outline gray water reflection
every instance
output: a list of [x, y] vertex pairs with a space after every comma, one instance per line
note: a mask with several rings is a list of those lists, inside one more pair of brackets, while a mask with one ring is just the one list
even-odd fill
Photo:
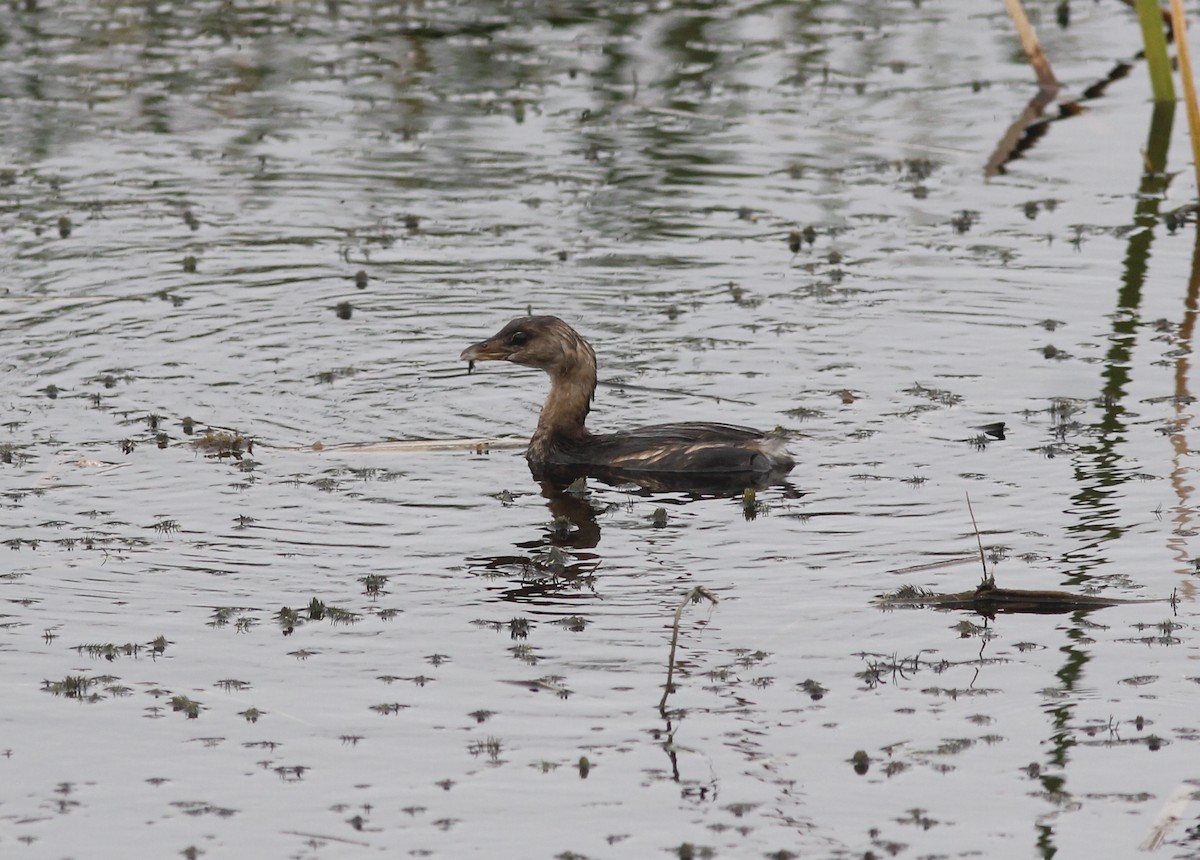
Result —
[[[132, 833], [147, 853], [351, 856], [366, 848], [450, 856], [802, 856], [1131, 853], [1177, 790], [1194, 780], [1195, 613], [1190, 371], [1196, 288], [1194, 225], [1165, 222], [1195, 191], [1178, 171], [1189, 157], [1149, 109], [1141, 65], [1042, 134], [999, 178], [983, 178], [987, 158], [1032, 91], [1006, 16], [997, 4], [363, 3], [10, 4], [0, 11], [0, 597], [0, 853], [36, 857], [129, 855], [109, 834]], [[789, 430], [801, 466], [746, 518], [740, 493], [701, 495], [593, 483], [574, 496], [536, 485], [517, 449], [356, 453], [342, 442], [527, 436], [544, 392], [541, 375], [512, 368], [466, 376], [457, 351], [526, 308], [566, 317], [597, 346], [603, 380], [592, 419], [599, 430], [663, 421], [716, 420]], [[1112, 597], [1181, 597], [1059, 617], [878, 611], [872, 597], [906, 583], [946, 592], [972, 587], [978, 565], [932, 565], [972, 554], [968, 491], [1000, 585], [1087, 589]], [[1073, 6], [1071, 27], [1039, 26], [1065, 91], [1083, 93], [1138, 48], [1134, 19], [1119, 8]], [[676, 689], [659, 714], [671, 618], [684, 593], [702, 584], [721, 602], [684, 611]], [[254, 438], [254, 451], [194, 447], [210, 430]], [[1163, 853], [1188, 857], [1191, 821], [1184, 816]], [[1007, 421], [1005, 440], [980, 437], [979, 425]]]

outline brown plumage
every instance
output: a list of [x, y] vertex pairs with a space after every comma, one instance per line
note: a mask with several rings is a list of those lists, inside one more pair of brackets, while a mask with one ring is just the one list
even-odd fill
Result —
[[491, 337], [463, 350], [461, 358], [468, 361], [502, 360], [542, 369], [551, 377], [551, 387], [525, 456], [534, 467], [589, 466], [629, 473], [718, 474], [785, 474], [795, 465], [780, 436], [748, 428], [714, 423], [680, 423], [648, 426], [611, 434], [592, 434], [585, 426], [596, 386], [596, 359], [592, 347], [568, 324], [553, 315], [516, 318]]

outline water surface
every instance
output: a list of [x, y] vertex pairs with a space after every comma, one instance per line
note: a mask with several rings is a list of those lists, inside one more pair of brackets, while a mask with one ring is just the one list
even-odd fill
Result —
[[[1163, 216], [1194, 198], [1181, 115], [1165, 157], [1170, 179], [1144, 173], [1152, 114], [1131, 11], [1073, 3], [1070, 26], [1035, 22], [1069, 99], [1130, 60], [1133, 68], [991, 179], [983, 166], [1035, 87], [1002, 7], [992, 3], [708, 4], [198, 4], [20, 4], [0, 12], [0, 392], [1, 592], [0, 841], [6, 857], [129, 856], [112, 835], [130, 834], [147, 855], [347, 857], [373, 853], [452, 857], [1045, 856], [1136, 851], [1169, 801], [1194, 790], [1197, 693], [1191, 365], [1196, 285], [1194, 224], [1171, 230]], [[498, 365], [468, 376], [458, 352], [527, 310], [564, 316], [596, 345], [603, 380], [591, 421], [600, 430], [667, 420], [715, 420], [788, 430], [800, 465], [746, 517], [740, 494], [706, 497], [591, 484], [584, 499], [546, 499], [515, 448], [381, 453], [334, 447], [347, 442], [527, 436], [546, 386], [540, 373]], [[1002, 586], [1180, 600], [1057, 615], [979, 615], [876, 608], [873, 598], [902, 585], [961, 592], [979, 580], [967, 495]], [[676, 691], [659, 711], [675, 607], [697, 585], [720, 598], [683, 612]], [[1195, 806], [1188, 806], [1159, 854], [1195, 856]], [[254, 439], [239, 458], [193, 447], [210, 428]], [[980, 438], [980, 424], [1007, 422], [1005, 440]]]

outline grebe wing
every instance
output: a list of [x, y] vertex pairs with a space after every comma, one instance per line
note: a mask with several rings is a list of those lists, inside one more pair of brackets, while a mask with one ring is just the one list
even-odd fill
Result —
[[712, 422], [682, 422], [644, 426], [622, 431], [619, 436], [650, 442], [690, 444], [704, 442], [733, 442], [759, 440], [771, 434], [752, 428]]

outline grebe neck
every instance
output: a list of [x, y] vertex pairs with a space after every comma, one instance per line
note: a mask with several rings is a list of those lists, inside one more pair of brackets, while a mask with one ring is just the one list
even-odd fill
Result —
[[585, 423], [595, 391], [597, 381], [595, 360], [589, 349], [578, 351], [571, 359], [547, 371], [551, 379], [550, 390], [541, 410], [536, 430], [531, 440], [531, 451], [553, 448], [557, 441], [583, 441], [589, 436]]

